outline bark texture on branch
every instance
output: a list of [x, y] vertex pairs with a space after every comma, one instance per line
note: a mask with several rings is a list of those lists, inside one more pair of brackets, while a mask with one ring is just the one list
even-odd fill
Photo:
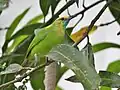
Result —
[[51, 63], [50, 65], [46, 66], [45, 71], [45, 78], [44, 82], [45, 86], [45, 90], [55, 90], [56, 86], [56, 67], [57, 63], [55, 62]]

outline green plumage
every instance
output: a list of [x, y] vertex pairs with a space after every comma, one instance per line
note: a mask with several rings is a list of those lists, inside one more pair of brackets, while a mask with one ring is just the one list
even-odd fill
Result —
[[27, 56], [27, 58], [34, 58], [35, 53], [36, 54], [42, 57], [46, 55], [52, 48], [58, 44], [60, 44], [64, 42], [65, 30], [65, 25], [64, 20], [60, 19], [57, 20], [47, 27], [40, 29], [35, 30], [35, 36], [28, 49]]

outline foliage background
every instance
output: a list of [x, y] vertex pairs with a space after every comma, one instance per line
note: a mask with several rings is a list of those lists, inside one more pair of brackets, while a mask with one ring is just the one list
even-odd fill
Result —
[[[4, 27], [9, 26], [13, 19], [22, 12], [22, 11], [31, 6], [31, 8], [28, 13], [25, 17], [20, 24], [20, 26], [22, 26], [31, 18], [41, 13], [39, 6], [38, 0], [14, 0], [14, 1], [10, 3], [10, 7], [8, 9], [4, 10], [0, 17], [0, 27]], [[90, 36], [90, 40], [92, 44], [94, 44], [105, 41], [117, 43], [119, 44], [120, 40], [120, 37], [116, 35], [118, 34], [117, 33], [120, 29], [119, 30], [119, 25], [116, 23], [111, 24], [111, 25], [99, 28], [98, 29], [95, 33]], [[107, 67], [108, 63], [114, 60], [120, 59], [119, 58], [119, 56], [120, 50], [116, 49], [108, 49], [106, 50], [105, 50], [95, 54], [96, 64], [96, 69], [99, 70], [105, 70]], [[89, 25], [90, 22], [102, 7], [104, 4], [102, 3], [94, 7], [85, 13], [85, 17], [84, 18], [80, 23], [75, 29], [75, 31], [84, 26]], [[82, 84], [80, 88], [80, 84], [74, 84], [70, 82], [65, 81], [64, 79], [68, 77], [73, 74], [71, 71], [69, 71], [63, 76], [64, 77], [60, 80], [59, 85], [65, 89], [63, 90], [78, 90], [78, 89], [82, 90]], [[113, 18], [108, 9], [105, 12], [96, 24], [107, 22], [108, 22], [114, 19]], [[0, 46], [2, 46], [4, 39], [5, 31], [0, 31]], [[73, 14], [81, 9], [83, 8], [77, 9], [76, 5], [73, 5], [70, 9], [71, 14]], [[93, 2], [95, 2], [95, 0], [85, 0], [86, 2], [86, 6], [92, 3]], [[77, 19], [76, 17], [74, 20], [70, 22], [70, 26], [74, 24]], [[61, 2], [58, 8], [62, 7], [65, 3], [66, 2]], [[65, 11], [62, 15], [62, 16], [66, 15], [66, 13]], [[19, 26], [18, 28], [20, 28]], [[28, 86], [30, 86], [29, 84]], [[49, 19], [49, 16], [48, 17]]]

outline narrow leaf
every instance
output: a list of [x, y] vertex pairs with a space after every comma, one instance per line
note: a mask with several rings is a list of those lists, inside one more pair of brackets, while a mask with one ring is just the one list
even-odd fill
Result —
[[7, 55], [0, 57], [0, 64], [4, 63], [11, 60], [11, 59], [17, 57], [15, 58], [19, 58], [25, 55], [21, 54], [9, 54], [11, 55]]
[[14, 57], [12, 58], [11, 63], [16, 63], [20, 64], [23, 63], [23, 62], [25, 58], [26, 53], [30, 43], [31, 43], [32, 40], [34, 36], [32, 36], [34, 35], [30, 36], [17, 46], [14, 50], [12, 54], [22, 54], [24, 56]]
[[69, 36], [70, 36], [73, 30], [73, 27], [69, 27], [65, 29], [67, 30], [66, 31]]
[[[0, 82], [1, 85], [5, 83], [9, 83], [7, 82], [11, 81], [15, 79], [15, 74], [8, 74], [0, 76], [0, 80], [1, 84]], [[15, 88], [14, 84], [4, 87], [4, 90], [15, 90], [16, 86]]]
[[102, 50], [109, 48], [120, 48], [120, 45], [114, 43], [106, 42], [102, 42], [104, 43], [100, 43], [93, 45], [93, 50], [95, 53]]
[[[52, 15], [54, 15], [54, 12], [57, 6], [60, 1], [61, 0], [50, 0], [51, 6]], [[54, 3], [53, 4], [53, 2], [54, 2]]]
[[26, 14], [30, 8], [27, 8], [27, 9], [18, 16], [17, 16], [10, 26], [9, 28], [11, 28], [7, 30], [6, 36], [6, 40], [9, 40], [14, 31], [22, 19]]
[[102, 80], [100, 85], [103, 86], [105, 86], [113, 88], [120, 88], [120, 76], [115, 73], [106, 71], [100, 71], [99, 74], [101, 78], [101, 80]]
[[38, 23], [34, 24], [28, 25], [24, 27], [17, 32], [12, 36], [10, 40], [14, 39], [22, 35], [32, 35], [33, 34], [35, 29], [39, 28], [42, 24], [43, 23]]
[[78, 8], [79, 8], [79, 0], [75, 0], [76, 3]]
[[100, 90], [111, 90], [111, 88], [109, 87], [101, 86]]
[[75, 75], [73, 76], [72, 76], [66, 79], [65, 80], [76, 83], [80, 83], [81, 82], [78, 78], [77, 80], [77, 76]]
[[22, 70], [23, 68], [21, 65], [17, 64], [10, 64], [5, 70], [5, 71], [0, 72], [0, 75], [13, 73], [16, 73]]
[[44, 76], [45, 78], [44, 72], [45, 74], [44, 69], [40, 69], [42, 70], [38, 70], [34, 72], [33, 73], [30, 77], [31, 77], [30, 80], [32, 87], [34, 90], [45, 90], [44, 81]]
[[48, 12], [50, 5], [50, 1], [48, 0], [39, 0], [40, 7], [42, 11], [44, 16], [45, 16], [49, 13]]
[[[84, 34], [88, 33], [88, 26], [84, 26], [86, 27], [83, 27], [79, 30], [76, 32], [72, 34], [71, 34], [70, 38], [71, 37], [74, 42], [78, 42], [80, 40], [84, 37]], [[97, 26], [93, 26], [92, 30], [90, 30], [89, 34], [90, 34], [97, 30]]]
[[94, 61], [94, 56], [92, 48], [92, 45], [89, 43], [81, 50], [83, 54], [87, 57], [89, 64], [93, 66], [94, 67], [95, 66]]
[[60, 79], [68, 69], [66, 66], [60, 67], [60, 70], [56, 70], [58, 71], [57, 76], [56, 84], [57, 83], [58, 83]]
[[[119, 14], [120, 10], [120, 1], [118, 0], [113, 0], [111, 4], [109, 5], [109, 9], [112, 14], [114, 17], [116, 19], [120, 17], [120, 12]], [[117, 21], [120, 25], [120, 19], [119, 19]], [[111, 0], [106, 0], [109, 2]]]
[[[30, 75], [30, 81], [31, 85], [34, 90], [45, 90], [44, 80], [45, 76], [45, 72], [44, 69], [46, 68], [42, 68], [42, 69], [37, 70]], [[45, 58], [40, 58], [38, 55], [38, 58], [37, 56], [38, 60], [37, 64], [39, 65], [45, 63]]]
[[0, 0], [0, 11], [4, 10], [4, 9], [8, 8], [9, 4], [10, 1], [8, 0]]
[[95, 89], [98, 88], [99, 82], [100, 84], [100, 79], [98, 75], [97, 74], [97, 73], [92, 65], [90, 65], [87, 59], [83, 54], [83, 53], [79, 51], [71, 46], [66, 44], [60, 44], [62, 45], [58, 45], [55, 49], [54, 47], [47, 56], [52, 59], [56, 61], [61, 62], [66, 66], [74, 71], [77, 76], [78, 79], [80, 80], [84, 87], [88, 89], [89, 90]]
[[35, 17], [28, 21], [27, 25], [32, 24], [38, 23], [43, 17], [43, 15], [42, 14], [35, 16]]
[[107, 68], [107, 71], [118, 73], [120, 72], [120, 60], [116, 60], [116, 61], [110, 63]]
[[28, 37], [27, 35], [24, 35], [20, 36], [15, 39], [14, 40], [10, 47], [7, 48], [7, 51], [8, 53], [11, 52], [21, 43]]
[[6, 39], [2, 48], [2, 53], [6, 53], [5, 52], [8, 46], [8, 44], [10, 41], [12, 35], [18, 25], [22, 19], [28, 11], [30, 8], [27, 8], [27, 9], [18, 16], [17, 16], [10, 26], [6, 34], [6, 38], [5, 36]]

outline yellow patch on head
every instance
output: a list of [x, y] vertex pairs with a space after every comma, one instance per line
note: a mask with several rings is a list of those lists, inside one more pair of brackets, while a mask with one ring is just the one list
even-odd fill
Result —
[[68, 16], [63, 16], [65, 17], [61, 17], [57, 20], [66, 20], [70, 17]]

